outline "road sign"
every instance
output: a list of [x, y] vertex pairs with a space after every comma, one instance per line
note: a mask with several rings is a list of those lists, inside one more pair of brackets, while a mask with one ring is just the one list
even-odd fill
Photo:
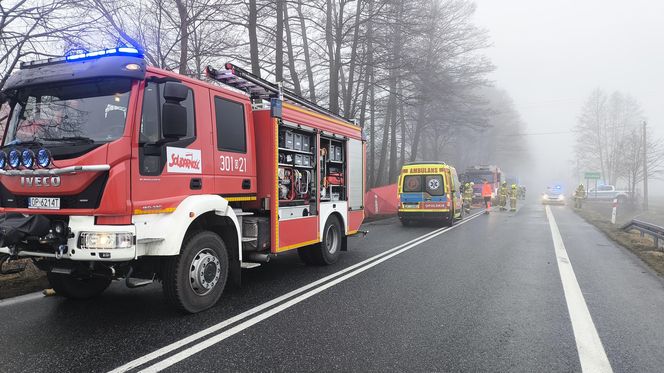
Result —
[[601, 173], [599, 172], [585, 172], [584, 175], [585, 176], [584, 178], [589, 180], [592, 179], [596, 180], [601, 178]]

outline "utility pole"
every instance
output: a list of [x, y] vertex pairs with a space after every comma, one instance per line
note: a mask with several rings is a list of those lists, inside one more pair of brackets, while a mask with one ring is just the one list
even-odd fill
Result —
[[643, 174], [644, 172], [643, 179], [643, 190], [644, 194], [643, 207], [644, 211], [648, 211], [648, 180], [647, 157], [647, 146], [646, 125], [647, 125], [646, 121], [643, 121]]

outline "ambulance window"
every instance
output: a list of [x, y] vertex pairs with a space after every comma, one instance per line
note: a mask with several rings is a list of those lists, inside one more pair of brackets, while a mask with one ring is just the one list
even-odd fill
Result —
[[421, 179], [423, 178], [419, 175], [409, 175], [404, 177], [403, 186], [403, 191], [406, 192], [421, 192], [422, 190], [422, 185]]
[[444, 187], [442, 175], [426, 175], [425, 180], [426, 192], [433, 196], [438, 196], [444, 194]]
[[246, 133], [245, 124], [244, 105], [240, 103], [235, 102], [218, 97], [215, 97], [215, 114], [216, 122], [217, 144], [218, 149], [224, 151], [237, 152], [246, 153]]

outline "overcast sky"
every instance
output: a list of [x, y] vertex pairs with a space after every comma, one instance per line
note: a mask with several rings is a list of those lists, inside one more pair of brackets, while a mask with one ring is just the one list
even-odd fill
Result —
[[[532, 0], [477, 0], [476, 24], [488, 30], [493, 45], [487, 52], [497, 68], [492, 77], [496, 85], [507, 90], [528, 127], [527, 133], [539, 133], [568, 131], [575, 125], [583, 102], [593, 89], [598, 87], [608, 91], [618, 90], [632, 95], [638, 100], [648, 120], [650, 129], [664, 135], [664, 49], [664, 1], [654, 0], [575, 0], [540, 1]], [[572, 154], [573, 136], [569, 133], [554, 135], [529, 135], [539, 165], [548, 169], [553, 179], [565, 179], [569, 160], [575, 159]]]

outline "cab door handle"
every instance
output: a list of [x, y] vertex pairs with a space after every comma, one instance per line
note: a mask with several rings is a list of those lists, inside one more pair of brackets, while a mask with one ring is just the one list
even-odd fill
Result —
[[198, 178], [192, 178], [190, 181], [190, 189], [193, 190], [198, 190], [202, 189], [202, 179]]

